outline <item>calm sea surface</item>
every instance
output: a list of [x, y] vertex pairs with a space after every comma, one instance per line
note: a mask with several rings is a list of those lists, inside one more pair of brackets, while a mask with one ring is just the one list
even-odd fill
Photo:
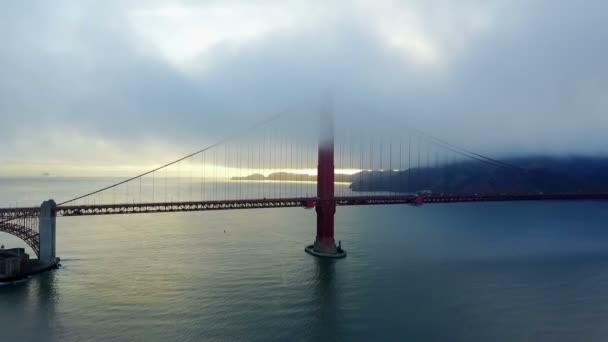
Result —
[[[315, 211], [300, 209], [268, 209], [235, 211], [68, 218], [58, 218], [57, 250], [63, 265], [60, 269], [15, 285], [0, 287], [0, 341], [345, 341], [607, 341], [608, 333], [608, 202], [545, 203], [434, 204], [417, 208], [407, 206], [339, 207], [336, 216], [336, 236], [349, 253], [347, 259], [332, 261], [317, 259], [304, 253], [304, 246], [314, 241]], [[59, 200], [73, 193], [84, 182], [94, 182], [92, 189], [104, 180], [0, 180], [0, 204], [14, 206], [16, 201], [37, 203], [57, 192]], [[20, 241], [0, 232], [0, 242], [8, 246], [24, 246]]]

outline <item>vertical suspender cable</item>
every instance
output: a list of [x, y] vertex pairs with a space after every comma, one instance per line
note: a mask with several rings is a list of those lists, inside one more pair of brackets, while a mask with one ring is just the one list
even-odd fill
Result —
[[408, 137], [408, 162], [407, 181], [407, 191], [411, 193], [411, 178], [412, 174], [411, 159], [411, 148], [412, 140], [411, 133]]

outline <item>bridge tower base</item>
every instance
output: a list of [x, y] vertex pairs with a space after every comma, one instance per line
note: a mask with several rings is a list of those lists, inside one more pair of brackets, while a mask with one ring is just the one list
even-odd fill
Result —
[[40, 251], [39, 260], [42, 265], [50, 265], [57, 264], [58, 260], [56, 256], [56, 204], [53, 200], [49, 200], [42, 203], [40, 212], [39, 223], [40, 245]]
[[321, 113], [321, 123], [318, 158], [317, 197], [316, 207], [317, 221], [317, 231], [315, 243], [306, 247], [305, 252], [319, 257], [342, 258], [346, 256], [346, 252], [340, 246], [336, 246], [334, 238], [334, 218], [336, 207], [334, 195], [334, 142], [333, 117], [331, 104], [329, 101]]

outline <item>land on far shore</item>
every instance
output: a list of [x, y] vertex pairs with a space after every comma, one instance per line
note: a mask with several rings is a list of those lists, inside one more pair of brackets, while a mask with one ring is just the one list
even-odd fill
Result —
[[[608, 157], [565, 157], [563, 158], [543, 156], [504, 159], [505, 163], [516, 166], [512, 168], [501, 168], [476, 161], [461, 161], [447, 165], [431, 167], [414, 167], [404, 170], [386, 170], [362, 171], [352, 175], [336, 174], [335, 181], [349, 183], [353, 191], [406, 192], [430, 191], [434, 193], [546, 193], [608, 192]], [[307, 181], [314, 182], [318, 179], [316, 175], [281, 172], [268, 175], [254, 174], [244, 177], [234, 177], [230, 180], [267, 181]]]
[[474, 161], [463, 161], [436, 167], [421, 167], [395, 171], [364, 171], [354, 175], [351, 187], [353, 191], [371, 191], [416, 192], [426, 190], [436, 193], [553, 193], [608, 192], [608, 158], [596, 157], [570, 157], [566, 158], [550, 157], [506, 158], [502, 161], [515, 167], [510, 168], [502, 168]]
[[[317, 175], [312, 175], [295, 173], [281, 172], [275, 172], [277, 173], [272, 173], [267, 176], [257, 173], [253, 174], [243, 177], [233, 177], [229, 180], [236, 181], [284, 181], [317, 182]], [[335, 174], [335, 182], [352, 183], [352, 175], [342, 174]]]

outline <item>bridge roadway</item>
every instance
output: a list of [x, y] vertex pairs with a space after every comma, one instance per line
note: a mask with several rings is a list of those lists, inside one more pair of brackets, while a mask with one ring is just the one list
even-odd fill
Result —
[[[60, 206], [56, 209], [57, 217], [126, 214], [199, 211], [247, 209], [300, 207], [309, 208], [315, 207], [320, 199], [307, 197], [297, 198], [220, 200], [216, 201], [161, 202], [155, 203], [134, 203]], [[440, 194], [421, 197], [414, 195], [380, 196], [365, 196], [335, 197], [336, 206], [373, 205], [407, 204], [412, 205], [451, 203], [485, 202], [522, 201], [557, 201], [608, 200], [608, 193], [566, 193], [562, 194]], [[24, 207], [22, 208], [0, 208], [0, 220], [6, 220], [22, 216], [38, 216], [40, 207]]]

